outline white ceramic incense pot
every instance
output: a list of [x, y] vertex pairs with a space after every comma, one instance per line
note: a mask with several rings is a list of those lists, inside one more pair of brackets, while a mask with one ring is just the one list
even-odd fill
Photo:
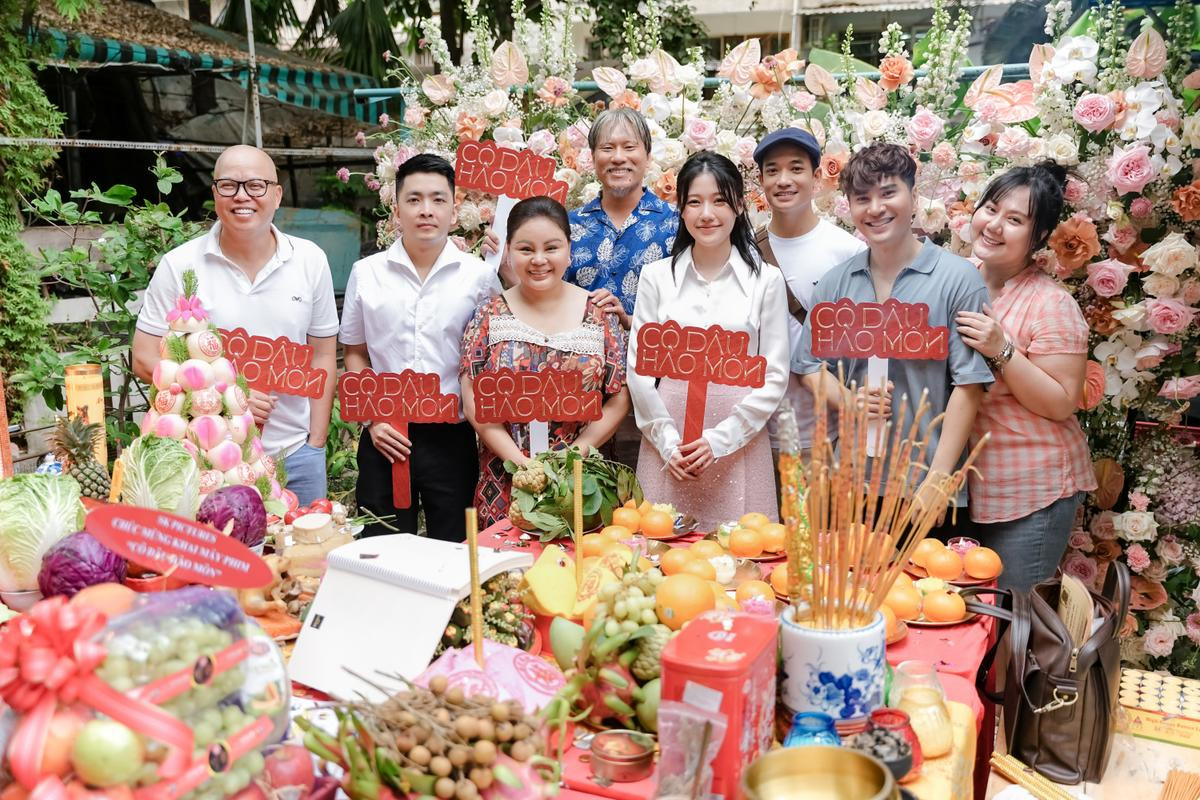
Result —
[[885, 623], [882, 613], [877, 613], [872, 623], [864, 627], [845, 629], [823, 629], [807, 626], [802, 618], [796, 622], [794, 607], [789, 605], [780, 614], [782, 659], [781, 700], [792, 712], [813, 711], [825, 713], [842, 722], [864, 718], [873, 710], [883, 706], [883, 692], [886, 668], [885, 651]]

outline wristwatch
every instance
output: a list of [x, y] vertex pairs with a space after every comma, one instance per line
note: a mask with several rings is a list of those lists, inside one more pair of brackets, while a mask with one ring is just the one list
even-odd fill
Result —
[[986, 359], [987, 364], [994, 373], [1000, 373], [1009, 362], [1013, 356], [1014, 352], [1014, 346], [1011, 340], [1006, 340], [1005, 346], [997, 356]]

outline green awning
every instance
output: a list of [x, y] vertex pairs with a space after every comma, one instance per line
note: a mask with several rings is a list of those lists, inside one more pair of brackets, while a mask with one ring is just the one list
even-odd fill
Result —
[[[149, 64], [184, 72], [212, 71], [215, 76], [236, 82], [243, 88], [247, 86], [250, 70], [249, 61], [182, 50], [151, 46], [53, 29], [39, 29], [38, 36], [42, 43], [48, 45], [52, 56], [58, 60], [106, 64]], [[378, 86], [374, 78], [355, 73], [284, 66], [259, 62], [257, 83], [259, 94], [282, 102], [368, 123], [372, 115], [367, 103], [355, 101], [354, 90]]]

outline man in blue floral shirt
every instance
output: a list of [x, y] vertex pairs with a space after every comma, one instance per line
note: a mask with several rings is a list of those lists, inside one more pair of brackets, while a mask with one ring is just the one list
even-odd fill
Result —
[[628, 108], [615, 108], [601, 113], [592, 124], [587, 138], [596, 174], [602, 189], [599, 197], [570, 213], [572, 248], [572, 262], [563, 278], [590, 291], [594, 302], [619, 316], [624, 327], [629, 328], [642, 266], [669, 256], [678, 226], [676, 209], [657, 197], [643, 185], [651, 148], [650, 130], [641, 114]]

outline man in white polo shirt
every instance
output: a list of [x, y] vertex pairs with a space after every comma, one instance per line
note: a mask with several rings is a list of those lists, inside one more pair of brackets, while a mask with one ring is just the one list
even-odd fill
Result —
[[182, 292], [182, 273], [194, 269], [199, 283], [198, 295], [215, 325], [224, 329], [245, 328], [249, 334], [276, 338], [281, 336], [315, 348], [311, 367], [326, 370], [325, 393], [317, 399], [251, 392], [251, 409], [257, 423], [263, 427], [263, 444], [268, 453], [284, 459], [288, 485], [303, 506], [326, 495], [325, 444], [329, 427], [336, 376], [336, 338], [338, 322], [331, 276], [325, 253], [313, 242], [281, 233], [271, 222], [283, 196], [273, 161], [260, 149], [238, 144], [223, 151], [214, 168], [213, 195], [218, 222], [209, 232], [168, 252], [160, 260], [146, 292], [133, 341], [134, 369], [138, 377], [148, 382], [159, 358], [160, 341], [168, 329], [166, 315]]
[[[460, 395], [459, 372], [461, 337], [477, 306], [501, 290], [496, 270], [448, 241], [455, 220], [453, 167], [439, 155], [421, 154], [407, 160], [397, 169], [394, 213], [404, 234], [387, 250], [355, 263], [344, 294], [342, 334], [346, 371], [404, 372], [437, 373], [443, 394]], [[412, 423], [407, 438], [385, 421], [370, 422], [361, 437], [358, 453], [359, 476], [356, 491], [357, 505], [381, 516], [394, 513], [401, 531], [417, 532], [417, 512], [423, 509], [429, 537], [458, 543], [464, 539], [464, 509], [471, 506], [480, 466], [473, 427], [462, 419], [461, 412], [457, 423]], [[412, 505], [406, 509], [393, 508], [390, 464], [410, 458]], [[389, 533], [386, 527], [368, 526], [365, 535]]]

